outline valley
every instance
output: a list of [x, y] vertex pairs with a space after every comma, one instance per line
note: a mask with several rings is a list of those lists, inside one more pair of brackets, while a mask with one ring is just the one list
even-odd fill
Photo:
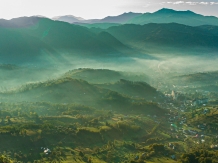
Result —
[[0, 145], [0, 163], [144, 163], [218, 163], [218, 157], [218, 71], [217, 60], [218, 46], [217, 17], [204, 16], [190, 11], [177, 11], [165, 8], [153, 13], [136, 13], [130, 12], [115, 16], [109, 16], [102, 19], [94, 19], [86, 20], [82, 18], [69, 15], [56, 17], [52, 19], [37, 16], [16, 18], [9, 20], [0, 19]]

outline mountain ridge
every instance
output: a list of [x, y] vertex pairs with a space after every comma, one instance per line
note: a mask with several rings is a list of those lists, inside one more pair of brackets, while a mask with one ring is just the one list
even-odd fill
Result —
[[63, 16], [57, 16], [52, 18], [52, 20], [61, 21], [71, 23], [71, 24], [77, 22], [78, 22], [86, 20], [80, 17], [78, 17], [71, 15], [65, 15]]
[[143, 24], [154, 23], [177, 23], [191, 26], [210, 25], [218, 25], [218, 18], [214, 16], [204, 16], [200, 14], [195, 13], [189, 10], [185, 11], [178, 11], [171, 9], [164, 8], [152, 13], [145, 13], [140, 16], [133, 18], [126, 23], [145, 25]]
[[[90, 54], [103, 56], [113, 54], [121, 54], [118, 46], [114, 47], [103, 41], [99, 39], [100, 37], [92, 32], [87, 28], [59, 21], [55, 21], [45, 18], [26, 17], [18, 19], [5, 22], [13, 24], [10, 26], [5, 26], [0, 29], [1, 36], [0, 40], [1, 44], [0, 51], [1, 49], [0, 56], [3, 62], [7, 56], [13, 56], [12, 58], [17, 61], [20, 56], [22, 58], [19, 60], [25, 60], [28, 58], [34, 60], [39, 57], [42, 52], [49, 56], [49, 55], [56, 56], [64, 52], [75, 54], [81, 56], [86, 53], [87, 58]], [[20, 22], [25, 22], [24, 26], [20, 27]], [[33, 23], [32, 19], [37, 21]], [[11, 57], [8, 58], [10, 61]], [[115, 40], [117, 38], [112, 38]], [[121, 48], [123, 49], [123, 45]]]
[[218, 37], [212, 32], [210, 30], [197, 27], [188, 26], [175, 23], [171, 23], [161, 24], [152, 23], [143, 25], [131, 24], [126, 24], [121, 26], [111, 27], [105, 30], [109, 33], [125, 44], [130, 46], [139, 45], [144, 46], [147, 44], [152, 44], [156, 46], [154, 47], [159, 47], [164, 46], [181, 48], [185, 47], [188, 48], [201, 47], [212, 48], [217, 49], [218, 41]]
[[85, 23], [89, 24], [98, 23], [117, 23], [122, 24], [126, 22], [134, 17], [141, 15], [141, 13], [127, 12], [124, 13], [116, 16], [108, 16], [102, 19], [90, 19], [86, 20], [82, 18], [73, 16], [74, 15], [67, 15], [54, 17], [51, 19], [56, 20], [67, 22], [70, 23]]

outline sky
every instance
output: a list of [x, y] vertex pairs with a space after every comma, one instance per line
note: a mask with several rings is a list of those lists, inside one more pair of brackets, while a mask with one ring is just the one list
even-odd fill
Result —
[[45, 16], [51, 18], [55, 16], [68, 15], [72, 15], [86, 19], [99, 19], [103, 18], [107, 16], [115, 16], [121, 14], [125, 12], [140, 12], [138, 13], [154, 12], [162, 8], [168, 8], [178, 10], [191, 10], [195, 12], [203, 15], [207, 15], [218, 16], [218, 0], [182, 0], [184, 1], [176, 0], [0, 0], [0, 4], [1, 8], [0, 13], [0, 18], [9, 19], [24, 16], [31, 16], [38, 15]]

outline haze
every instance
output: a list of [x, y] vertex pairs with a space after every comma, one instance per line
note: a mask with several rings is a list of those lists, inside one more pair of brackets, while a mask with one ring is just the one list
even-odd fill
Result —
[[[218, 65], [218, 17], [204, 15], [217, 15], [217, 2], [205, 1], [151, 1], [134, 0], [105, 1], [69, 1], [65, 0], [61, 2], [47, 0], [33, 1], [9, 1], [2, 2], [1, 9], [1, 16], [5, 18], [19, 17], [10, 20], [0, 19], [0, 141], [0, 162], [15, 163], [50, 163], [54, 162], [73, 163], [158, 163], [218, 163]], [[19, 16], [41, 15], [49, 17], [58, 16], [52, 19], [42, 17], [20, 17]], [[84, 20], [74, 16], [86, 18], [104, 18], [100, 19]], [[143, 14], [137, 12], [152, 12]]]
[[108, 16], [113, 16], [121, 14], [125, 12], [141, 12], [139, 13], [153, 12], [162, 8], [170, 8], [178, 10], [191, 10], [197, 13], [205, 15], [209, 15], [218, 16], [218, 0], [212, 0], [214, 1], [206, 0], [203, 1], [199, 0], [188, 1], [168, 0], [118, 0], [120, 1], [112, 0], [94, 0], [90, 1], [84, 0], [64, 0], [60, 1], [54, 0], [20, 0], [1, 0], [1, 5], [0, 18], [8, 19], [25, 16], [41, 15], [47, 17], [51, 18], [55, 16], [66, 15], [72, 15], [85, 18], [86, 19], [97, 19], [102, 18]]

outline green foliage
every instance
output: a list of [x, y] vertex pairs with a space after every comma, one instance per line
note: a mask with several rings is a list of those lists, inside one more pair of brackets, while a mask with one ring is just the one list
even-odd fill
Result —
[[145, 98], [147, 100], [153, 99], [151, 100], [153, 100], [155, 96], [158, 97], [159, 95], [159, 93], [157, 93], [156, 89], [152, 87], [148, 84], [144, 82], [135, 82], [122, 79], [119, 80], [121, 81], [111, 84], [105, 84], [100, 85], [101, 87], [106, 88], [111, 90], [116, 91], [123, 94], [126, 94], [133, 97], [138, 98]]
[[13, 160], [9, 157], [8, 156], [3, 154], [3, 156], [1, 153], [0, 158], [0, 163], [13, 163]]
[[165, 149], [163, 144], [159, 144], [155, 143], [156, 144], [153, 144], [149, 146], [151, 150], [157, 152], [157, 153], [160, 152], [164, 152]]
[[[94, 23], [92, 24], [80, 24], [78, 25], [84, 26], [88, 28], [95, 28], [106, 29], [113, 26], [118, 26], [121, 24], [113, 23]], [[99, 31], [99, 29], [96, 30]]]
[[126, 122], [128, 121], [121, 121], [117, 122], [117, 124], [118, 128], [122, 130], [126, 130], [130, 132], [136, 132], [140, 130], [141, 128], [140, 127], [136, 125], [131, 125], [133, 124]]
[[150, 143], [156, 143], [162, 140], [163, 139], [155, 138], [150, 138], [146, 140], [146, 143], [152, 144]]
[[198, 150], [200, 149], [195, 149], [190, 152], [191, 153], [183, 154], [181, 157], [181, 162], [184, 163], [209, 163], [218, 162], [217, 155], [217, 153], [213, 151], [209, 151], [204, 149]]

